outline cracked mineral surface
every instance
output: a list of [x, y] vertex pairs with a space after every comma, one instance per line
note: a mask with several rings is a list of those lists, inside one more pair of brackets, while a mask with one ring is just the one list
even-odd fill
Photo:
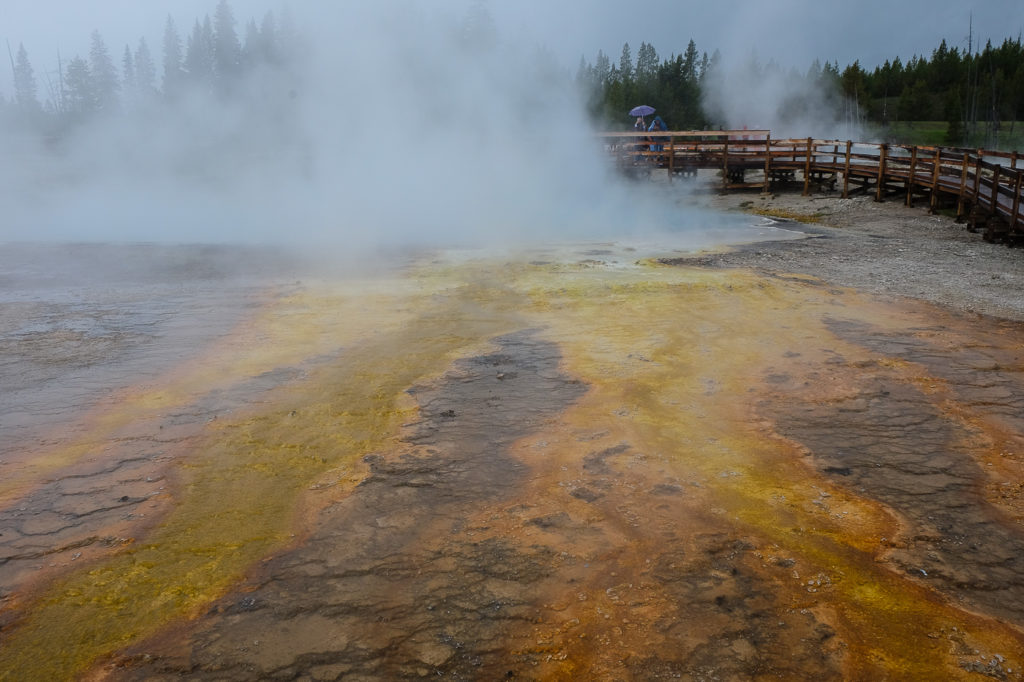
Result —
[[[0, 372], [13, 388], [0, 397], [0, 679], [536, 679], [976, 679], [1021, 679], [1024, 645], [1024, 363], [1022, 322], [970, 314], [919, 300], [863, 293], [802, 271], [738, 267], [743, 256], [657, 257], [618, 243], [493, 255], [431, 254], [374, 276], [303, 278], [265, 253], [271, 275], [242, 279], [223, 253], [144, 252], [159, 267], [117, 275], [144, 286], [84, 288], [34, 286], [0, 303]], [[793, 246], [758, 244], [757, 252], [801, 253]]]

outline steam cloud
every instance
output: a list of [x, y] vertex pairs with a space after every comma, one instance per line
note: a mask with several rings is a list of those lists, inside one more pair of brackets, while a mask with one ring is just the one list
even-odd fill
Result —
[[26, 139], [0, 138], [0, 150], [9, 161], [0, 172], [0, 191], [7, 216], [0, 239], [193, 242], [334, 243], [352, 249], [402, 244], [437, 245], [599, 237], [646, 229], [677, 229], [690, 219], [664, 202], [637, 200], [637, 190], [612, 182], [598, 143], [588, 126], [569, 74], [542, 49], [510, 44], [502, 39], [499, 26], [467, 25], [465, 16], [413, 1], [398, 3], [347, 3], [293, 18], [306, 38], [299, 81], [261, 73], [231, 100], [195, 93], [176, 102], [95, 120], [52, 148]]
[[846, 100], [831, 83], [820, 77], [820, 72], [803, 74], [794, 70], [784, 70], [774, 61], [762, 66], [754, 53], [746, 61], [723, 63], [712, 69], [704, 83], [703, 106], [712, 118], [723, 122], [726, 128], [770, 130], [774, 138], [813, 136], [820, 139], [841, 139], [862, 140], [866, 138], [854, 104]]

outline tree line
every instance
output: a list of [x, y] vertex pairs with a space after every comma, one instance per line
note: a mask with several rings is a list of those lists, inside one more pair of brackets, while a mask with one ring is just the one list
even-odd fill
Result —
[[[276, 82], [297, 81], [302, 72], [297, 58], [303, 41], [287, 17], [268, 12], [259, 23], [249, 18], [240, 36], [229, 0], [219, 0], [213, 13], [195, 21], [184, 33], [168, 15], [158, 61], [144, 38], [124, 48], [117, 63], [98, 30], [92, 33], [89, 54], [64, 61], [59, 56], [55, 67], [37, 74], [23, 45], [9, 50], [14, 85], [11, 97], [0, 96], [0, 122], [9, 127], [22, 127], [59, 135], [84, 121], [113, 112], [159, 106], [194, 90], [231, 99], [245, 82], [272, 74]], [[988, 41], [982, 49], [949, 47], [944, 40], [929, 56], [914, 56], [905, 64], [897, 57], [867, 71], [858, 61], [842, 68], [836, 63], [814, 61], [806, 71], [783, 70], [774, 60], [762, 65], [752, 60], [746, 67], [757, 80], [769, 78], [788, 84], [783, 114], [795, 117], [809, 112], [884, 132], [900, 121], [945, 121], [947, 144], [995, 147], [1001, 131], [1012, 128], [1024, 112], [1024, 47], [1019, 36], [996, 46]], [[673, 129], [707, 129], [727, 126], [720, 113], [706, 107], [704, 95], [712, 79], [723, 77], [721, 53], [700, 52], [692, 38], [683, 52], [662, 59], [653, 45], [642, 42], [635, 55], [627, 42], [616, 61], [600, 50], [592, 63], [581, 57], [575, 76], [565, 74], [566, 86], [579, 88], [594, 124], [607, 129], [628, 128], [632, 123], [624, 113], [638, 103], [657, 104], [658, 111]]]
[[[995, 146], [1000, 131], [1012, 129], [1024, 112], [1024, 47], [1019, 36], [995, 46], [989, 40], [981, 50], [949, 47], [944, 39], [929, 57], [913, 56], [905, 65], [898, 56], [869, 71], [857, 61], [841, 69], [837, 63], [814, 61], [805, 72], [783, 70], [774, 60], [762, 65], [753, 60], [746, 65], [748, 82], [769, 78], [788, 85], [785, 106], [794, 116], [812, 107], [832, 108], [822, 116], [884, 132], [897, 122], [942, 121], [947, 124], [945, 142], [960, 146]], [[581, 58], [574, 80], [585, 94], [588, 112], [598, 126], [623, 129], [633, 124], [623, 114], [638, 103], [657, 104], [657, 109], [673, 129], [705, 129], [725, 126], [702, 106], [704, 92], [721, 65], [721, 53], [701, 53], [692, 39], [683, 53], [661, 59], [652, 45], [642, 42], [634, 58], [629, 43], [624, 45], [617, 63], [601, 50], [593, 63]]]
[[246, 79], [290, 71], [301, 42], [287, 14], [280, 20], [269, 11], [259, 23], [250, 18], [245, 24], [243, 36], [238, 34], [236, 16], [227, 0], [219, 0], [213, 15], [195, 20], [189, 31], [183, 32], [169, 15], [164, 26], [161, 55], [158, 62], [144, 36], [134, 46], [125, 44], [119, 66], [98, 29], [92, 32], [87, 56], [75, 55], [66, 61], [58, 55], [55, 67], [37, 74], [22, 43], [15, 51], [8, 46], [13, 79], [13, 94], [7, 99], [0, 93], [0, 118], [6, 125], [58, 135], [81, 123], [105, 114], [148, 108], [174, 101], [190, 91], [230, 98]]

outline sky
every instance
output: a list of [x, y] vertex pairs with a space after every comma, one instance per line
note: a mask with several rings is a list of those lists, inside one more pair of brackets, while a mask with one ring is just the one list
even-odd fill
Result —
[[[817, 0], [716, 0], [710, 3], [681, 0], [649, 0], [642, 4], [604, 0], [484, 0], [502, 31], [517, 40], [545, 45], [568, 69], [575, 70], [581, 55], [592, 62], [600, 49], [617, 61], [624, 42], [630, 43], [634, 56], [641, 41], [651, 43], [662, 57], [683, 52], [691, 38], [700, 50], [745, 60], [752, 52], [763, 62], [773, 59], [785, 67], [806, 70], [814, 59], [838, 63], [841, 68], [858, 59], [867, 70], [898, 55], [904, 62], [913, 55], [929, 55], [941, 40], [966, 51], [972, 16], [975, 46], [1019, 37], [1024, 31], [1024, 2], [1018, 0], [861, 0], [852, 3]], [[9, 42], [14, 50], [23, 42], [38, 73], [53, 66], [58, 50], [65, 57], [88, 53], [90, 32], [99, 30], [113, 55], [119, 56], [127, 43], [134, 47], [145, 36], [154, 56], [158, 57], [165, 18], [172, 15], [184, 35], [196, 17], [213, 13], [217, 0], [3, 0], [0, 4], [0, 40]], [[278, 13], [288, 4], [298, 17], [311, 13], [312, 0], [235, 0], [230, 3], [238, 19], [260, 18], [270, 9]], [[457, 14], [465, 11], [471, 0], [435, 0], [431, 6]], [[0, 69], [0, 92], [10, 93], [10, 69]], [[408, 0], [380, 0], [374, 4], [400, 6]]]
[[813, 60], [838, 61], [841, 68], [857, 60], [868, 69], [898, 55], [904, 62], [912, 55], [929, 55], [941, 40], [966, 50], [972, 13], [976, 45], [990, 38], [995, 42], [1018, 37], [1024, 30], [1024, 2], [1013, 0], [863, 0], [853, 3], [818, 0], [717, 0], [708, 3], [682, 0], [649, 0], [641, 5], [621, 2], [588, 2], [581, 0], [550, 3], [509, 1], [494, 4], [513, 21], [532, 27], [551, 45], [561, 40], [573, 45], [568, 54], [583, 54], [591, 61], [599, 48], [616, 60], [624, 42], [629, 42], [634, 53], [642, 40], [654, 45], [660, 56], [682, 52], [691, 37], [700, 51], [729, 53], [746, 57], [752, 49], [763, 62], [773, 58], [784, 66], [805, 70]]

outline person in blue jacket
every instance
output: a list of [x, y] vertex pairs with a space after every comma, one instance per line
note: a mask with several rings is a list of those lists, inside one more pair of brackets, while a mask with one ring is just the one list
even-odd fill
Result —
[[[648, 132], [661, 131], [666, 131], [668, 130], [667, 126], [659, 115], [654, 118], [648, 129]], [[652, 151], [663, 151], [663, 144], [654, 144], [650, 147]], [[665, 137], [654, 137], [651, 139], [655, 142], [663, 142], [668, 139]]]

